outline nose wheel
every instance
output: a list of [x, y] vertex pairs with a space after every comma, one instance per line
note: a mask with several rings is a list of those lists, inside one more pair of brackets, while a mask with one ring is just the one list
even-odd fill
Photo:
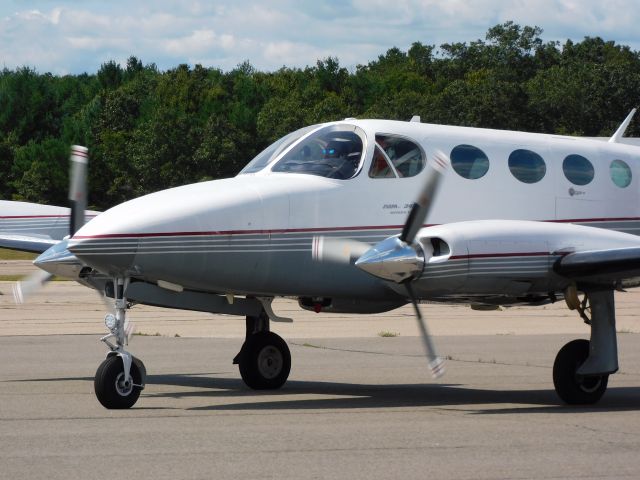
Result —
[[285, 383], [289, 375], [291, 366], [291, 357], [289, 349], [285, 341], [275, 333], [268, 331], [263, 331], [249, 335], [244, 344], [238, 360], [239, 368], [241, 376], [246, 385], [253, 389], [259, 390], [278, 389]]
[[141, 361], [134, 357], [132, 359], [129, 378], [126, 377], [124, 369], [124, 363], [121, 357], [117, 355], [111, 355], [104, 360], [97, 369], [94, 379], [94, 388], [96, 396], [100, 403], [107, 409], [125, 409], [130, 408], [135, 404], [139, 397], [141, 391], [144, 387], [144, 377], [146, 373], [145, 368]]

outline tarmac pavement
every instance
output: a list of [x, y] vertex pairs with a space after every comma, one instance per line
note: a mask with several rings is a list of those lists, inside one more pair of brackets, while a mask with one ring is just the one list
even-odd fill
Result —
[[640, 467], [640, 358], [637, 335], [631, 334], [620, 337], [622, 373], [614, 376], [603, 400], [594, 407], [573, 408], [561, 405], [552, 389], [551, 368], [556, 349], [573, 337], [561, 335], [499, 336], [450, 336], [436, 338], [442, 352], [450, 356], [445, 377], [434, 382], [429, 376], [419, 337], [302, 339], [289, 342], [294, 362], [290, 379], [279, 392], [256, 392], [245, 388], [231, 359], [239, 347], [238, 339], [139, 337], [132, 341], [131, 350], [145, 361], [149, 375], [148, 384], [135, 407], [127, 411], [107, 411], [94, 397], [92, 377], [105, 352], [92, 336], [78, 335], [0, 337], [0, 479], [101, 479], [113, 475], [144, 479], [278, 478], [421, 479], [637, 478]]
[[[295, 317], [293, 325], [274, 324], [274, 330], [287, 339], [293, 356], [291, 377], [285, 386], [277, 392], [254, 392], [245, 387], [232, 360], [242, 342], [243, 323], [236, 318], [135, 306], [131, 316], [143, 334], [132, 337], [130, 350], [147, 364], [148, 384], [134, 408], [126, 411], [105, 411], [93, 394], [93, 376], [106, 351], [97, 338], [103, 334], [104, 306], [93, 292], [70, 282], [53, 282], [27, 305], [17, 308], [9, 298], [10, 283], [0, 283], [0, 316], [0, 479], [102, 479], [113, 476], [143, 479], [300, 478], [434, 479], [637, 478], [640, 470], [640, 340], [640, 325], [635, 313], [639, 294], [633, 292], [617, 295], [621, 372], [610, 378], [609, 389], [598, 405], [578, 408], [561, 405], [552, 387], [551, 366], [559, 348], [574, 337], [588, 338], [588, 329], [560, 303], [542, 308], [516, 308], [498, 312], [476, 312], [464, 307], [421, 306], [431, 323], [439, 353], [447, 358], [447, 374], [437, 381], [431, 380], [410, 309], [372, 316], [319, 315], [299, 311], [293, 301], [278, 301], [276, 312]], [[379, 337], [381, 330], [400, 334], [394, 337]]]

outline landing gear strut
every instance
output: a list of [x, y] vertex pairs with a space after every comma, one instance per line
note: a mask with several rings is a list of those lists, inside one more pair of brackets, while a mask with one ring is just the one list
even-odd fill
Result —
[[[99, 366], [94, 377], [94, 388], [97, 399], [106, 409], [123, 409], [132, 407], [137, 401], [146, 381], [146, 370], [143, 363], [124, 349], [128, 342], [128, 334], [125, 328], [127, 302], [124, 293], [128, 284], [128, 279], [118, 277], [114, 282], [115, 314], [106, 314], [105, 323], [111, 332], [100, 339], [111, 349], [106, 358]], [[111, 338], [115, 338], [116, 344], [111, 343]]]
[[240, 352], [234, 359], [234, 364], [238, 364], [241, 376], [246, 385], [252, 389], [261, 390], [278, 389], [285, 383], [289, 375], [291, 366], [291, 357], [289, 349], [285, 341], [278, 335], [269, 331], [269, 318], [263, 310], [258, 317], [246, 316], [246, 336]]
[[589, 298], [591, 318], [585, 318], [584, 310], [579, 312], [581, 316], [591, 327], [591, 337], [590, 341], [580, 339], [569, 342], [560, 350], [556, 357], [553, 368], [553, 378], [555, 389], [559, 397], [567, 404], [592, 404], [598, 402], [605, 392], [607, 387], [609, 374], [615, 373], [618, 369], [617, 344], [615, 326], [615, 314], [613, 290], [595, 291], [586, 294]]

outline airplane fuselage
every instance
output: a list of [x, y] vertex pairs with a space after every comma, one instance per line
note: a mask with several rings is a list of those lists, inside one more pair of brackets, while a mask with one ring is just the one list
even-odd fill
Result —
[[[362, 153], [349, 179], [324, 174], [324, 169], [298, 173], [303, 162], [281, 164], [306, 137], [286, 147], [262, 168], [227, 179], [200, 183], [157, 192], [122, 204], [94, 218], [73, 237], [69, 249], [86, 264], [111, 275], [125, 275], [152, 283], [162, 281], [192, 290], [243, 295], [356, 298], [366, 300], [398, 300], [403, 297], [397, 288], [351, 266], [316, 261], [319, 237], [349, 238], [372, 244], [399, 233], [425, 179], [426, 170], [411, 176], [400, 176], [401, 164], [392, 176], [372, 175], [375, 150], [386, 140], [407, 140], [419, 148], [424, 160], [429, 161], [439, 149], [451, 157], [452, 167], [443, 180], [427, 224], [448, 226], [424, 228], [420, 237], [444, 236], [459, 222], [490, 220], [454, 228], [453, 237], [467, 236], [472, 242], [444, 239], [461, 250], [452, 252], [445, 270], [428, 264], [416, 288], [425, 297], [456, 299], [456, 291], [465, 292], [460, 301], [501, 292], [514, 298], [535, 298], [566, 286], [566, 281], [552, 284], [552, 263], [584, 234], [584, 245], [636, 246], [640, 219], [638, 199], [638, 147], [558, 136], [401, 122], [352, 120], [317, 127], [355, 129], [362, 140]], [[472, 264], [485, 274], [495, 267], [502, 276], [489, 286], [485, 280], [470, 290]], [[614, 232], [593, 233], [559, 225], [566, 223], [600, 227]], [[538, 227], [527, 224], [490, 222], [494, 220], [546, 222]], [[488, 246], [485, 240], [494, 228], [496, 241]], [[473, 243], [474, 231], [482, 231], [480, 243]]]

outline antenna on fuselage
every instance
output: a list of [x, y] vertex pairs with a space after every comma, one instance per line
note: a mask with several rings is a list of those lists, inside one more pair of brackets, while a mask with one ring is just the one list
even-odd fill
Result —
[[613, 135], [608, 141], [610, 143], [621, 143], [620, 141], [629, 125], [635, 114], [637, 109], [633, 108], [631, 111], [616, 131]]

